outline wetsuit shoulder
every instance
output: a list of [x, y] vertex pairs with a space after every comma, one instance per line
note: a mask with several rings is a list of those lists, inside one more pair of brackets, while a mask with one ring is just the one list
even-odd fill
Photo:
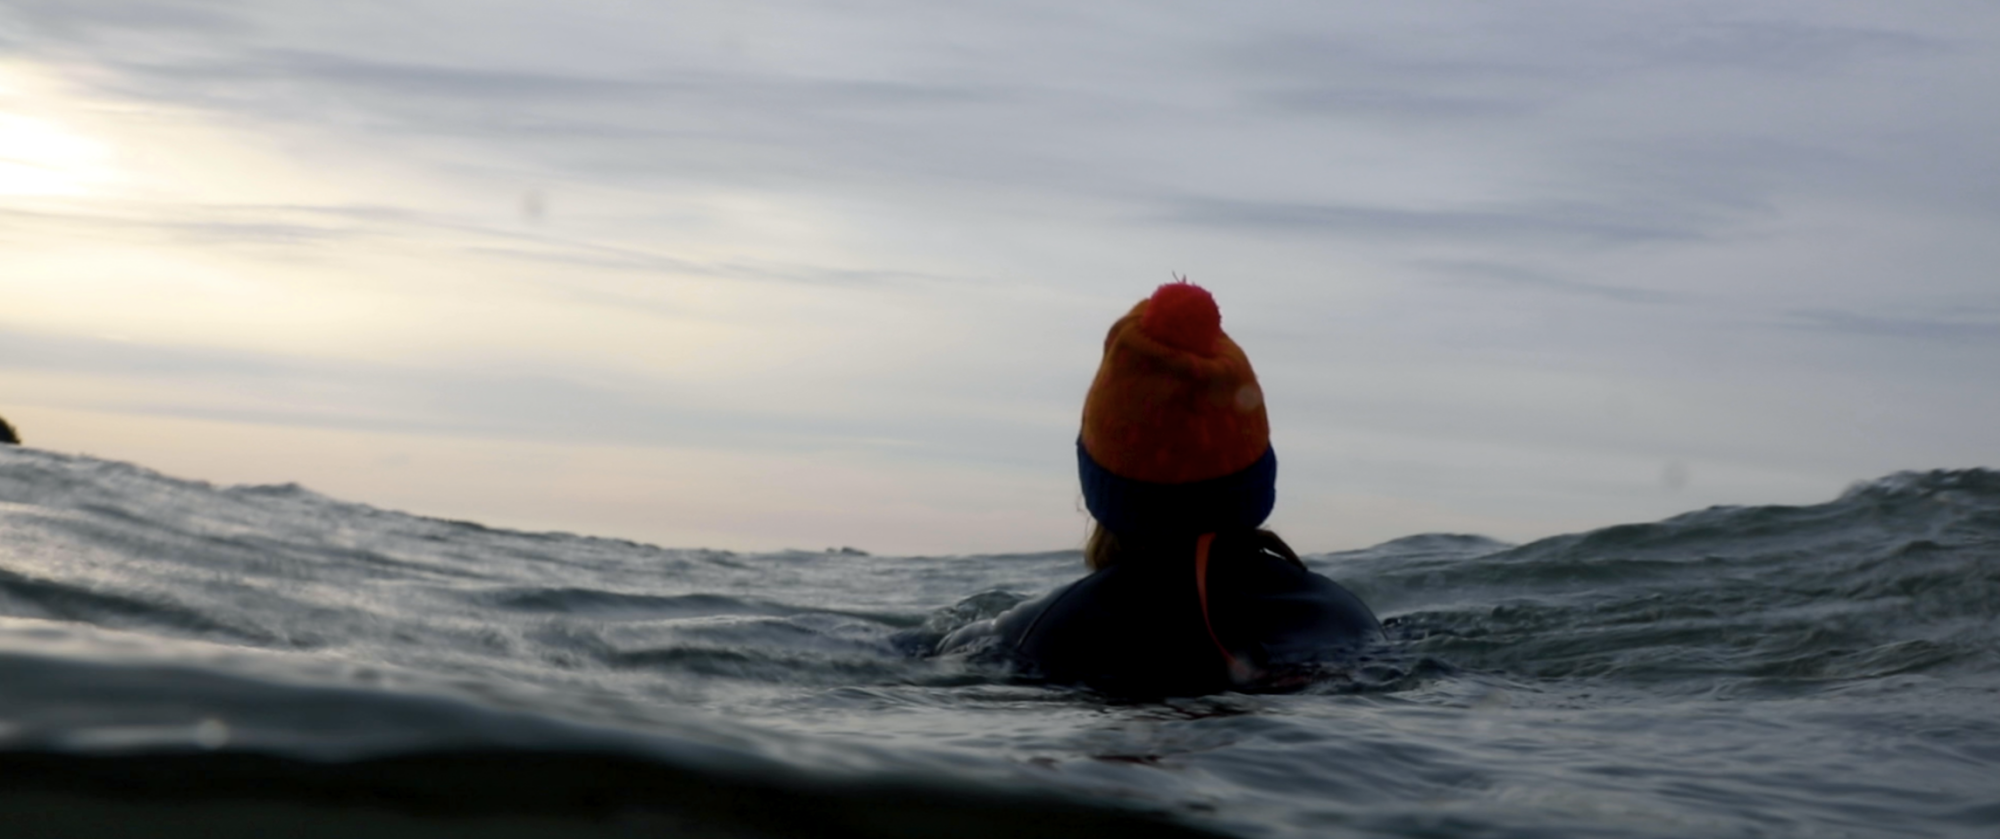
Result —
[[1298, 663], [1356, 650], [1383, 639], [1380, 623], [1370, 608], [1355, 594], [1329, 578], [1266, 552], [1253, 560], [1236, 555], [1231, 562], [1215, 562], [1210, 569], [1210, 617], [1220, 641], [1239, 655], [1248, 655], [1260, 665]]

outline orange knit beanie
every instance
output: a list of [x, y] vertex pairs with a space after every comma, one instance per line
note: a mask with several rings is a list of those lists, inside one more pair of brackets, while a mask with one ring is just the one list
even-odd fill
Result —
[[1114, 324], [1105, 341], [1102, 362], [1086, 399], [1079, 442], [1079, 463], [1087, 504], [1099, 521], [1122, 535], [1140, 535], [1135, 532], [1205, 532], [1230, 527], [1255, 527], [1267, 516], [1274, 501], [1275, 465], [1262, 393], [1245, 353], [1221, 330], [1219, 310], [1208, 291], [1183, 281], [1163, 285]]

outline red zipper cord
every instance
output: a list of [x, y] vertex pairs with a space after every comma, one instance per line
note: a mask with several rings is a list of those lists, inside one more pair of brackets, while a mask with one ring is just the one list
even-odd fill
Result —
[[1207, 569], [1211, 546], [1216, 534], [1211, 532], [1200, 535], [1197, 540], [1195, 562], [1197, 592], [1204, 624], [1209, 636], [1222, 657], [1233, 680], [1240, 684], [1255, 678], [1255, 670], [1235, 657], [1222, 643], [1214, 628], [1209, 612], [1206, 588]]

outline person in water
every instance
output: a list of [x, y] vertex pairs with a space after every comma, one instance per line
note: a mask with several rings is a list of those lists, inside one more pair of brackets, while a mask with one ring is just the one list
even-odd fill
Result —
[[0, 444], [7, 444], [18, 445], [20, 442], [17, 432], [7, 422], [4, 417], [0, 417]]
[[[1026, 676], [1123, 695], [1192, 695], [1284, 684], [1284, 675], [1351, 655], [1382, 638], [1380, 623], [1358, 596], [1308, 568], [1280, 537], [1261, 527], [1274, 506], [1276, 466], [1262, 392], [1244, 351], [1222, 331], [1219, 310], [1207, 290], [1182, 281], [1162, 286], [1113, 324], [1105, 340], [1101, 364], [1085, 402], [1077, 454], [1084, 500], [1095, 521], [1084, 552], [1091, 575], [1000, 616], [982, 633], [992, 639], [988, 654], [999, 654]], [[969, 633], [943, 640], [947, 650], [973, 640]]]

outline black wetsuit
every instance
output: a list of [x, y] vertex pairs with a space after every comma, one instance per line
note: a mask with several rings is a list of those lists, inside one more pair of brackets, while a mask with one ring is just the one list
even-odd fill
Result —
[[[1261, 548], [1253, 532], [1219, 534], [1211, 546], [1207, 570], [1207, 622], [1197, 590], [1194, 539], [1129, 552], [1116, 564], [996, 618], [996, 653], [1006, 656], [1026, 675], [1122, 695], [1200, 695], [1242, 686], [1244, 675], [1336, 660], [1382, 639], [1380, 622], [1358, 597], [1334, 582]], [[1223, 647], [1241, 663], [1234, 678]]]

